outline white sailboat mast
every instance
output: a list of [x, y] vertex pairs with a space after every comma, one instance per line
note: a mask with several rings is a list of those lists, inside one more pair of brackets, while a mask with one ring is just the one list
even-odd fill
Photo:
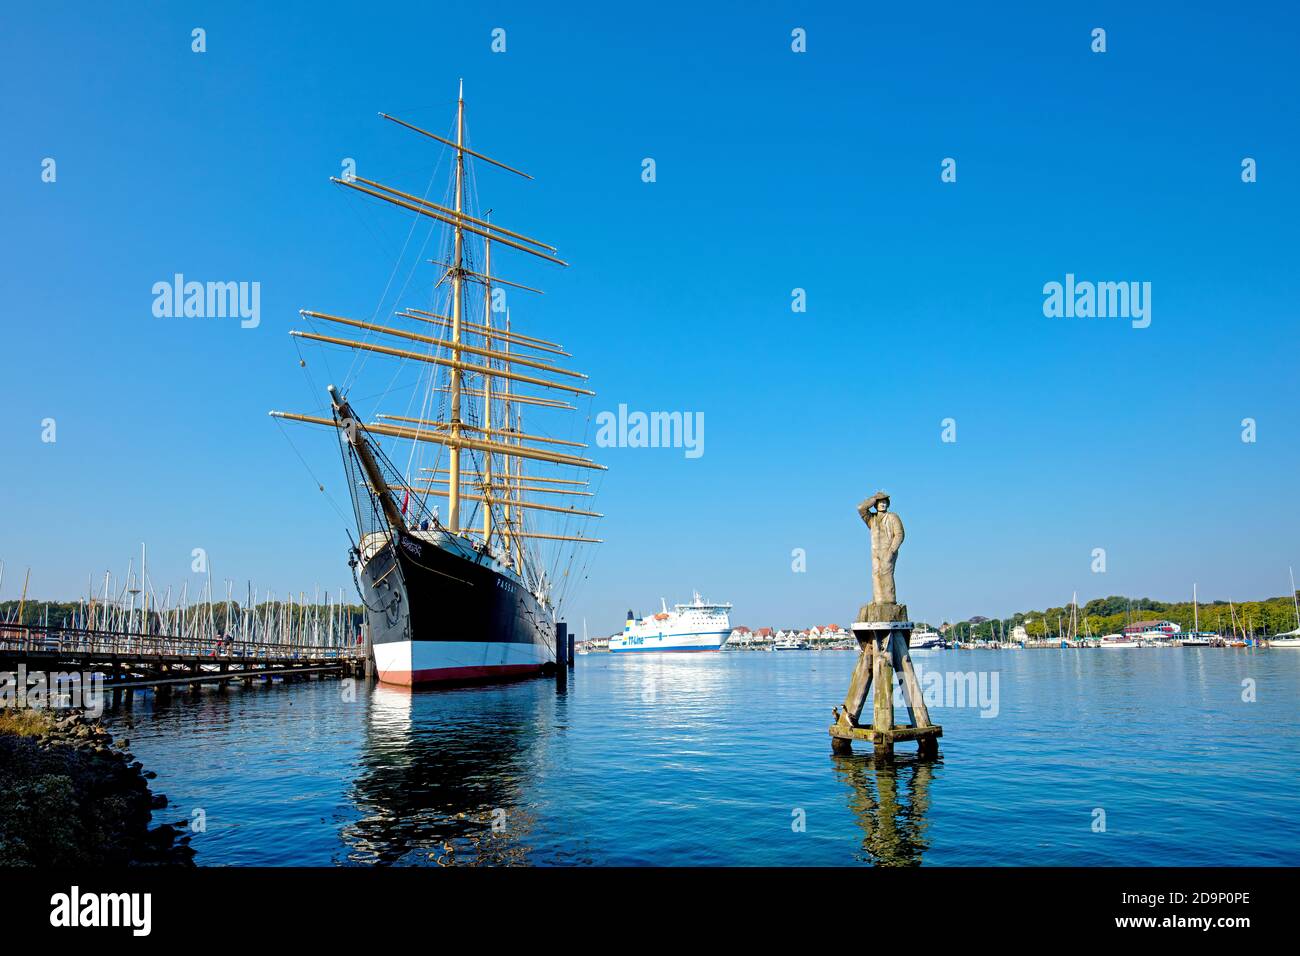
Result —
[[1300, 630], [1300, 596], [1297, 595], [1295, 587], [1293, 569], [1289, 567], [1290, 583], [1293, 596], [1293, 604], [1295, 608], [1297, 630]]

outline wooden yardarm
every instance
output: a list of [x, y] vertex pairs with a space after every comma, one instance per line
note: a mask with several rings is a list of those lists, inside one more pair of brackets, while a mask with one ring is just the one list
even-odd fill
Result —
[[[908, 621], [856, 622], [852, 629], [859, 643], [860, 653], [843, 706], [834, 710], [835, 720], [829, 729], [834, 754], [852, 754], [851, 741], [859, 740], [872, 742], [876, 756], [892, 759], [894, 741], [917, 740], [919, 757], [932, 758], [938, 755], [938, 741], [943, 729], [931, 722], [910, 657], [909, 648], [913, 624]], [[895, 673], [900, 675], [900, 686], [912, 726], [895, 726], [893, 691]], [[871, 722], [865, 725], [860, 722], [863, 709], [873, 685], [875, 689]]]

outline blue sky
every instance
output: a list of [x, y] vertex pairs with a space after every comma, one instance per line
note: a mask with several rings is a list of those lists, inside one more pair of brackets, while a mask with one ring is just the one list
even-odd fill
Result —
[[[344, 501], [336, 448], [323, 431], [277, 428], [266, 411], [319, 407], [288, 334], [300, 308], [368, 315], [384, 288], [407, 221], [327, 183], [347, 156], [382, 181], [422, 187], [440, 154], [375, 115], [383, 110], [444, 131], [464, 76], [472, 144], [534, 173], [536, 184], [480, 169], [480, 194], [505, 223], [552, 242], [574, 266], [561, 272], [514, 257], [500, 269], [549, 293], [513, 307], [518, 328], [565, 342], [600, 393], [591, 408], [703, 411], [707, 428], [703, 458], [668, 449], [602, 449], [601, 549], [567, 616], [602, 632], [619, 627], [623, 611], [703, 593], [735, 602], [737, 624], [846, 623], [869, 592], [867, 533], [853, 511], [861, 497], [884, 486], [909, 530], [898, 567], [899, 593], [919, 619], [992, 615], [1107, 594], [1239, 599], [1284, 593], [1300, 530], [1293, 499], [1300, 456], [1295, 409], [1297, 149], [1294, 10], [1212, 8], [1210, 4], [836, 5], [614, 5], [96, 4], [11, 4], [0, 44], [4, 256], [0, 262], [5, 398], [0, 424], [0, 555], [7, 567], [0, 598], [13, 598], [29, 564], [36, 597], [69, 597], [149, 543], [154, 581], [181, 585], [196, 546], [208, 551], [214, 576], [284, 591], [349, 585], [343, 521], [316, 489], [317, 478]], [[151, 286], [180, 272], [191, 278], [261, 282], [261, 324], [153, 317]], [[1044, 318], [1042, 285], [1070, 272], [1082, 279], [1152, 283], [1152, 322]], [[1241, 182], [1242, 158], [1258, 160], [1258, 183]], [[1107, 29], [1107, 53], [1090, 52], [1092, 28]], [[792, 28], [806, 28], [808, 53], [790, 51]], [[939, 181], [944, 157], [957, 159], [957, 183]], [[790, 311], [793, 288], [807, 289], [808, 312]], [[193, 27], [207, 30], [207, 53], [190, 51]], [[658, 182], [641, 182], [642, 158], [656, 159]], [[940, 442], [942, 419], [957, 420], [957, 442]], [[493, 28], [506, 29], [507, 52], [490, 52]], [[1091, 572], [1093, 548], [1106, 549], [1107, 573]], [[57, 181], [41, 182], [43, 158], [57, 160]], [[791, 571], [792, 549], [806, 549], [807, 572]], [[57, 442], [40, 441], [46, 417], [57, 420]], [[1257, 421], [1257, 442], [1240, 440], [1245, 417]]]

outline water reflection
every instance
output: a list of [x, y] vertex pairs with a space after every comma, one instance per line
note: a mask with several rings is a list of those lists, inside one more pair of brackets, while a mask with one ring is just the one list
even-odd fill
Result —
[[926, 837], [926, 814], [929, 808], [929, 789], [936, 766], [935, 762], [898, 754], [893, 762], [875, 761], [873, 757], [832, 757], [835, 774], [850, 790], [848, 805], [863, 835], [861, 861], [880, 866], [916, 866], [921, 864], [923, 854], [929, 847]]
[[521, 797], [532, 788], [539, 726], [545, 726], [540, 695], [543, 688], [554, 697], [553, 683], [539, 681], [507, 687], [490, 687], [459, 692], [420, 691], [377, 685], [370, 691], [368, 721], [358, 771], [350, 796], [359, 815], [341, 834], [350, 862], [371, 864], [454, 865], [528, 864], [529, 836], [535, 820]]

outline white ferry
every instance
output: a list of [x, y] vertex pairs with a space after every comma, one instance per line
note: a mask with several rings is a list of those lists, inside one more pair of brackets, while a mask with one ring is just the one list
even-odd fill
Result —
[[623, 632], [609, 639], [609, 652], [692, 651], [719, 651], [732, 632], [728, 617], [732, 604], [713, 604], [704, 602], [697, 591], [690, 604], [676, 604], [671, 612], [663, 601], [661, 612], [637, 620], [633, 612], [629, 611]]
[[946, 643], [939, 634], [927, 628], [916, 631], [911, 637], [909, 648], [911, 654], [930, 654], [947, 647]]

